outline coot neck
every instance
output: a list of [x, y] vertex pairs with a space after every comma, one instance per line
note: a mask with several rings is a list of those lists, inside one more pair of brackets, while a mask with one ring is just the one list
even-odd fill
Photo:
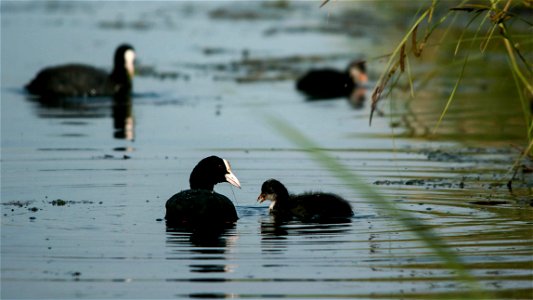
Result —
[[202, 189], [206, 190], [213, 191], [216, 182], [214, 182], [207, 176], [195, 170], [194, 169], [190, 176], [189, 182], [191, 190], [192, 189]]
[[119, 91], [116, 92], [127, 92], [131, 91], [132, 85], [132, 81], [126, 69], [115, 66], [110, 76], [112, 81], [120, 85]]

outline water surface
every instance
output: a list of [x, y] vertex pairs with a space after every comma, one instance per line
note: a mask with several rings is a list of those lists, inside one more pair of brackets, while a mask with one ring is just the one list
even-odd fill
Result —
[[[428, 67], [442, 70], [442, 80], [435, 80], [412, 99], [400, 89], [380, 104], [384, 116], [377, 115], [369, 127], [369, 102], [356, 106], [345, 99], [309, 102], [294, 89], [294, 79], [309, 67], [332, 66], [342, 69], [352, 58], [368, 58], [372, 86], [385, 62], [378, 57], [389, 52], [409, 21], [394, 14], [393, 2], [332, 2], [320, 10], [316, 2], [120, 2], [2, 1], [1, 127], [2, 134], [1, 203], [1, 298], [262, 298], [279, 297], [308, 298], [401, 298], [456, 297], [466, 288], [426, 245], [372, 202], [364, 192], [354, 191], [265, 121], [265, 114], [286, 120], [389, 199], [427, 225], [450, 244], [490, 296], [501, 298], [529, 298], [533, 293], [532, 209], [527, 174], [515, 180], [513, 193], [507, 189], [508, 171], [526, 143], [521, 109], [514, 102], [513, 85], [504, 83], [509, 74], [491, 71], [490, 64], [478, 63], [474, 69], [485, 76], [467, 81], [436, 135], [431, 135], [458, 74], [445, 68], [447, 57], [431, 56], [419, 64], [421, 75]], [[116, 107], [111, 99], [85, 99], [45, 105], [27, 97], [22, 88], [41, 67], [68, 62], [84, 62], [109, 69], [114, 48], [124, 41], [136, 46], [139, 68], [130, 105]], [[198, 236], [167, 229], [163, 220], [165, 200], [187, 186], [189, 173], [201, 158], [214, 154], [229, 159], [244, 188], [234, 190], [227, 184], [218, 184], [216, 190], [234, 201], [241, 220], [219, 236]], [[335, 224], [274, 223], [266, 206], [255, 203], [263, 180], [274, 177], [285, 183], [292, 192], [319, 190], [335, 192], [348, 198], [357, 213], [348, 223]], [[488, 59], [502, 60], [496, 53]]]

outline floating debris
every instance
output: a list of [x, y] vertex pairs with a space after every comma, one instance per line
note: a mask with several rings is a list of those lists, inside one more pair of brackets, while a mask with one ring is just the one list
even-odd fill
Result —
[[7, 206], [25, 207], [29, 206], [30, 204], [34, 202], [34, 201], [29, 200], [27, 201], [26, 201], [15, 200], [7, 202], [1, 204]]
[[426, 155], [429, 161], [444, 162], [473, 163], [477, 163], [512, 164], [512, 160], [508, 157], [511, 153], [510, 149], [498, 149], [469, 147], [462, 149], [423, 149], [418, 153]]
[[99, 27], [103, 29], [122, 30], [126, 29], [137, 30], [146, 30], [150, 29], [154, 27], [154, 24], [150, 22], [144, 21], [146, 20], [127, 21], [121, 20], [112, 20], [110, 21], [102, 21], [99, 23]]
[[190, 81], [190, 75], [188, 74], [177, 71], [163, 71], [157, 70], [154, 66], [142, 65], [140, 66], [136, 66], [136, 76], [141, 77], [151, 77], [155, 78], [159, 80], [164, 80], [168, 79], [173, 80], [179, 80]]
[[131, 159], [131, 156], [127, 155], [124, 154], [124, 155], [117, 157], [113, 155], [107, 154], [103, 155], [105, 156], [101, 156], [95, 157], [95, 159], [99, 159], [114, 160], [126, 160]]
[[395, 185], [418, 186], [423, 186], [435, 188], [462, 188], [466, 187], [464, 181], [458, 182], [457, 183], [448, 181], [448, 179], [410, 179], [408, 180], [379, 180], [372, 183], [375, 185]]
[[468, 203], [479, 205], [488, 206], [494, 206], [508, 204], [510, 203], [506, 201], [502, 201], [494, 200], [495, 201], [489, 200], [481, 200], [477, 201], [473, 201]]
[[58, 199], [48, 202], [54, 206], [62, 206], [74, 204], [92, 204], [95, 202], [87, 200], [77, 201], [69, 200]]
[[56, 199], [58, 200], [54, 200], [50, 202], [48, 202], [54, 206], [62, 206], [66, 205], [67, 202], [66, 201], [61, 199]]

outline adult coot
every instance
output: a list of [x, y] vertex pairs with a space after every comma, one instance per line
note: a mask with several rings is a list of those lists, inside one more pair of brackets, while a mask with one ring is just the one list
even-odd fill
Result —
[[353, 212], [349, 203], [338, 195], [327, 193], [306, 193], [298, 195], [294, 195], [290, 194], [284, 185], [276, 179], [269, 179], [263, 183], [260, 194], [257, 200], [261, 203], [267, 200], [272, 201], [270, 208], [270, 213], [277, 217], [285, 219], [297, 218], [306, 221], [315, 221], [327, 219], [344, 218], [348, 218], [352, 216]]
[[132, 87], [132, 80], [134, 73], [134, 63], [135, 55], [134, 48], [127, 44], [122, 44], [115, 50], [113, 71], [110, 74], [103, 70], [91, 66], [80, 64], [70, 64], [51, 67], [46, 68], [40, 71], [32, 81], [26, 85], [27, 91], [32, 94], [47, 98], [68, 97], [112, 96], [120, 92], [130, 92]]
[[297, 80], [296, 86], [298, 90], [305, 94], [311, 99], [326, 99], [344, 97], [350, 96], [355, 88], [363, 86], [367, 81], [365, 61], [355, 61], [350, 64], [345, 72], [329, 68], [312, 70], [307, 73]]
[[225, 224], [233, 224], [238, 218], [234, 204], [225, 196], [217, 193], [212, 190], [217, 183], [226, 182], [240, 188], [240, 183], [236, 176], [232, 173], [229, 162], [216, 156], [211, 156], [201, 160], [195, 167], [192, 172], [189, 179], [190, 189], [182, 191], [172, 196], [166, 203], [166, 216], [167, 224], [179, 226], [207, 227]]

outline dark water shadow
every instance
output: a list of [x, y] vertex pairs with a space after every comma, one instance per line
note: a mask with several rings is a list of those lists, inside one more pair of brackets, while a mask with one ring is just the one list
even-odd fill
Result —
[[167, 226], [166, 231], [167, 236], [166, 243], [167, 247], [171, 249], [171, 255], [166, 259], [171, 260], [185, 260], [191, 273], [227, 273], [231, 271], [231, 266], [226, 261], [226, 252], [230, 245], [228, 238], [234, 235], [228, 233], [235, 227], [234, 225], [215, 228], [197, 228], [177, 227]]
[[345, 95], [339, 95], [332, 97], [314, 97], [308, 96], [304, 99], [309, 102], [318, 102], [345, 99], [348, 101], [351, 107], [356, 110], [360, 110], [365, 107], [367, 88], [365, 87], [357, 87]]
[[228, 224], [217, 226], [212, 226], [206, 225], [205, 227], [199, 226], [192, 227], [178, 226], [167, 222], [166, 228], [167, 238], [167, 246], [183, 246], [208, 247], [225, 248], [227, 245], [227, 237], [230, 231], [231, 231], [235, 228], [235, 224]]
[[135, 121], [133, 117], [133, 110], [132, 99], [131, 94], [127, 93], [128, 94], [118, 94], [113, 97], [112, 115], [114, 127], [114, 138], [119, 139], [134, 140], [135, 136], [134, 125], [135, 125]]
[[261, 253], [280, 254], [295, 246], [290, 245], [290, 240], [294, 238], [298, 239], [308, 237], [330, 237], [348, 234], [352, 227], [351, 219], [323, 220], [319, 222], [305, 222], [294, 220], [286, 220], [269, 216], [265, 216], [260, 219], [261, 249]]
[[261, 218], [261, 234], [263, 239], [275, 239], [291, 235], [301, 235], [324, 234], [333, 235], [347, 233], [352, 228], [352, 222], [351, 218], [330, 218], [321, 220], [311, 221], [290, 220], [273, 216], [269, 216]]
[[147, 96], [142, 94], [133, 94], [129, 93], [118, 93], [111, 97], [45, 97], [27, 96], [28, 101], [38, 103], [37, 115], [42, 118], [72, 119], [87, 118], [105, 118], [111, 116], [113, 119], [113, 138], [133, 141], [135, 138], [135, 120], [133, 116], [133, 103], [132, 98], [142, 98]]
[[37, 116], [41, 118], [106, 118], [109, 114], [109, 108], [112, 104], [112, 98], [108, 97], [93, 97], [89, 98], [81, 97], [70, 97], [66, 98], [58, 97], [42, 97], [28, 96], [26, 100], [38, 104], [36, 112]]

